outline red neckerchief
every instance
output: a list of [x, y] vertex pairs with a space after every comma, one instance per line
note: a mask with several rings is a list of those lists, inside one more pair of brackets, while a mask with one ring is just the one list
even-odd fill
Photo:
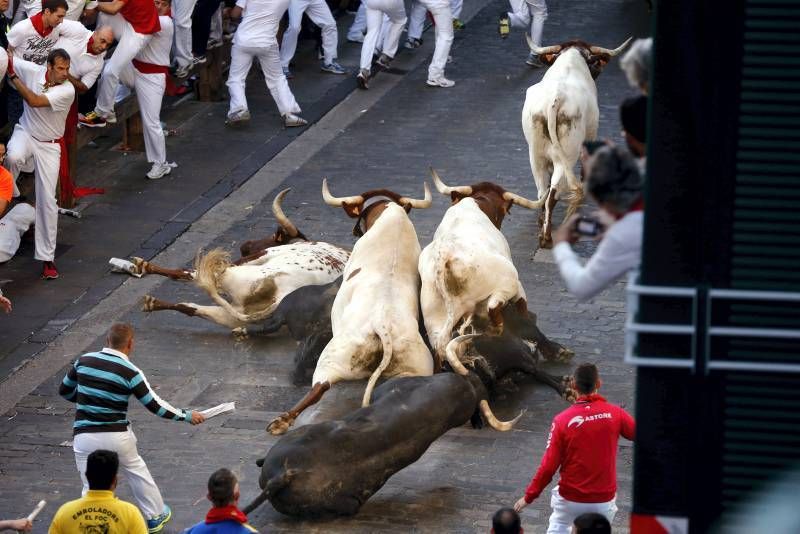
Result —
[[606, 401], [604, 397], [596, 393], [591, 393], [593, 394], [583, 395], [577, 398], [575, 402], [578, 403], [585, 402]]
[[41, 12], [30, 18], [33, 27], [41, 37], [46, 37], [53, 31], [53, 27], [47, 28], [44, 27], [43, 16], [43, 12]]
[[644, 202], [643, 197], [640, 196], [633, 204], [627, 212], [623, 214], [614, 216], [615, 220], [619, 220], [629, 213], [639, 211], [643, 211], [644, 207]]
[[98, 55], [96, 54], [95, 54], [92, 47], [93, 43], [93, 36], [90, 36], [90, 37], [87, 43], [87, 53], [94, 55]]
[[233, 520], [243, 524], [247, 522], [247, 516], [234, 505], [231, 505], [223, 507], [213, 507], [207, 514], [205, 521], [206, 524], [216, 523], [229, 520]]

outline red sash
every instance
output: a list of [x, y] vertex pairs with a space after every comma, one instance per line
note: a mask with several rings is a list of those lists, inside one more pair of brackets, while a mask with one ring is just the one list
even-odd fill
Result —
[[132, 62], [135, 68], [139, 71], [146, 74], [163, 74], [167, 75], [169, 72], [168, 66], [157, 65], [149, 63], [144, 62], [133, 58]]
[[70, 198], [80, 198], [92, 194], [105, 194], [104, 188], [76, 187], [71, 179], [70, 172], [69, 158], [67, 145], [76, 142], [76, 137], [78, 120], [77, 101], [74, 100], [66, 119], [65, 125], [64, 136], [58, 140], [61, 150], [59, 170], [60, 198], [60, 204], [64, 205], [68, 202]]

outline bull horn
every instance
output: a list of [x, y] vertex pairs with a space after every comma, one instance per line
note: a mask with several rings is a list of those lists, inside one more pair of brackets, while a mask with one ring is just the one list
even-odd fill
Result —
[[510, 421], [502, 421], [498, 420], [489, 407], [488, 401], [484, 399], [479, 404], [481, 413], [491, 427], [496, 430], [504, 432], [513, 429], [513, 427], [524, 414], [526, 410], [522, 410], [519, 415]]
[[505, 192], [503, 195], [503, 199], [512, 201], [515, 204], [528, 209], [538, 209], [542, 207], [544, 200], [538, 201], [533, 201], [531, 200], [511, 192]]
[[440, 193], [444, 195], [451, 195], [452, 192], [456, 192], [464, 196], [470, 196], [472, 193], [472, 187], [468, 186], [461, 186], [451, 187], [446, 185], [441, 179], [436, 171], [431, 167], [430, 170], [435, 186]]
[[590, 52], [593, 54], [607, 54], [612, 57], [616, 56], [624, 50], [629, 44], [633, 38], [629, 37], [623, 44], [612, 50], [601, 47], [595, 46], [590, 47]]
[[324, 201], [327, 205], [333, 206], [352, 205], [356, 205], [363, 204], [364, 200], [363, 196], [337, 197], [332, 196], [327, 185], [327, 179], [324, 177], [322, 185], [322, 193]]
[[479, 334], [468, 334], [459, 336], [451, 340], [447, 345], [445, 351], [446, 359], [455, 373], [464, 376], [468, 375], [469, 372], [465, 366], [461, 363], [460, 358], [465, 352], [467, 343], [472, 339], [479, 336]]
[[280, 226], [285, 230], [290, 237], [296, 237], [299, 233], [296, 227], [289, 219], [282, 210], [281, 203], [283, 199], [291, 190], [291, 188], [287, 188], [278, 193], [273, 202], [272, 207], [273, 213]]
[[427, 182], [424, 182], [424, 199], [420, 200], [407, 197], [402, 197], [398, 200], [400, 204], [405, 204], [409, 205], [413, 208], [420, 209], [424, 209], [430, 207], [432, 203], [432, 196]]
[[530, 35], [526, 33], [526, 39], [529, 47], [532, 53], [536, 55], [555, 54], [561, 51], [561, 45], [556, 45], [544, 47], [539, 47], [534, 45], [533, 41]]

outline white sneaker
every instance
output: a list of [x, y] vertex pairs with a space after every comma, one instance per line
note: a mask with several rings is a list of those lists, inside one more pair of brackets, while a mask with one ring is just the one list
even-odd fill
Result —
[[241, 109], [240, 110], [236, 110], [229, 113], [225, 122], [225, 123], [229, 125], [233, 125], [241, 123], [250, 120], [251, 116], [248, 109]]
[[436, 87], [447, 88], [455, 86], [455, 82], [444, 77], [445, 76], [441, 76], [435, 79], [429, 78], [426, 82], [426, 84], [431, 87]]
[[347, 36], [347, 40], [348, 42], [357, 43], [363, 43], [364, 41], [364, 34], [360, 33], [348, 34]]
[[299, 116], [292, 113], [287, 113], [282, 116], [284, 127], [298, 127], [307, 125], [308, 123], [306, 120]]
[[178, 67], [175, 71], [175, 76], [178, 78], [185, 78], [189, 76], [194, 65], [190, 63], [190, 64]]
[[114, 111], [113, 111], [106, 113], [102, 113], [102, 117], [105, 119], [108, 124], [115, 124], [117, 123], [117, 119]]
[[166, 163], [166, 162], [164, 163], [154, 163], [150, 171], [146, 175], [148, 179], [155, 180], [162, 178], [170, 173], [172, 169], [175, 164]]

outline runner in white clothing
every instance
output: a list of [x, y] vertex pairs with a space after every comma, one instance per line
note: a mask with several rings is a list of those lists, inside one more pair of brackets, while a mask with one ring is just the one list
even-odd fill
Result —
[[43, 277], [50, 279], [59, 277], [53, 261], [57, 235], [58, 211], [55, 194], [58, 181], [62, 150], [65, 150], [63, 139], [66, 118], [75, 96], [74, 86], [67, 81], [70, 62], [69, 55], [63, 49], [55, 49], [48, 55], [46, 67], [19, 59], [9, 62], [9, 78], [24, 100], [24, 111], [7, 146], [6, 166], [16, 180], [19, 174], [20, 166], [32, 157], [34, 164], [36, 197], [35, 258], [44, 262]]
[[[507, 38], [511, 27], [527, 29], [530, 26], [530, 35], [534, 46], [540, 47], [542, 36], [544, 23], [548, 16], [546, 0], [510, 0], [512, 11], [500, 14], [498, 30], [502, 38]], [[525, 63], [535, 68], [541, 68], [546, 65], [531, 51]]]
[[7, 35], [9, 46], [9, 51], [13, 53], [14, 57], [41, 65], [45, 63], [49, 53], [54, 49], [56, 43], [62, 35], [78, 39], [86, 29], [82, 24], [72, 21], [67, 21], [68, 25], [63, 23], [68, 6], [66, 0], [46, 0], [38, 2], [45, 7], [39, 14], [14, 24]]
[[426, 11], [430, 11], [435, 23], [435, 47], [433, 56], [429, 67], [427, 85], [433, 87], [453, 87], [455, 82], [446, 78], [444, 72], [454, 37], [453, 22], [450, 0], [415, 0], [412, 4], [411, 12], [409, 17], [408, 40], [405, 46], [410, 49], [419, 47], [421, 43], [421, 37]]
[[99, 21], [100, 25], [111, 25], [118, 43], [112, 56], [106, 63], [98, 89], [95, 110], [81, 119], [81, 123], [89, 127], [101, 127], [108, 123], [117, 123], [114, 111], [114, 101], [117, 91], [121, 71], [128, 67], [130, 63], [160, 29], [158, 14], [152, 0], [112, 0], [98, 3], [97, 9], [101, 11]]
[[333, 74], [346, 74], [347, 72], [342, 66], [337, 63], [338, 33], [336, 22], [325, 0], [291, 0], [288, 7], [289, 21], [288, 26], [284, 32], [280, 50], [281, 63], [285, 74], [290, 76], [289, 65], [295, 53], [303, 14], [307, 15], [315, 25], [320, 26], [322, 33], [322, 46], [324, 57], [321, 70]]
[[[67, 0], [68, 8], [66, 12], [65, 19], [77, 22], [83, 13], [86, 4], [86, 0]], [[24, 12], [27, 17], [30, 18], [41, 12], [43, 8], [41, 0], [23, 0], [19, 8], [19, 10]]]
[[145, 149], [148, 161], [153, 164], [151, 170], [145, 175], [150, 179], [159, 179], [169, 174], [176, 164], [167, 162], [165, 139], [160, 119], [161, 106], [166, 84], [170, 62], [170, 53], [173, 42], [173, 22], [169, 14], [171, 5], [169, 0], [154, 0], [158, 12], [161, 29], [120, 74], [120, 82], [135, 91], [144, 128]]
[[10, 260], [16, 253], [20, 245], [21, 237], [30, 227], [35, 222], [35, 208], [27, 203], [19, 203], [0, 219], [0, 263]]
[[[401, 35], [407, 19], [403, 0], [362, 0], [362, 5], [366, 5], [367, 32], [362, 47], [360, 62], [360, 68], [357, 78], [359, 86], [363, 89], [367, 89], [371, 71], [372, 59], [379, 39], [383, 33], [383, 40], [380, 46], [381, 54], [377, 61], [378, 66], [384, 69], [388, 68], [396, 53]], [[388, 23], [384, 21], [384, 15], [388, 18]], [[385, 31], [381, 30], [385, 25]]]
[[253, 60], [258, 59], [269, 90], [278, 108], [285, 126], [292, 127], [307, 125], [307, 121], [298, 116], [301, 110], [292, 93], [281, 67], [277, 40], [276, 36], [281, 19], [289, 4], [289, 0], [238, 0], [231, 12], [231, 19], [243, 18], [234, 35], [231, 53], [231, 62], [227, 84], [230, 95], [230, 106], [226, 123], [232, 125], [249, 120], [250, 116], [245, 95], [245, 82]]

